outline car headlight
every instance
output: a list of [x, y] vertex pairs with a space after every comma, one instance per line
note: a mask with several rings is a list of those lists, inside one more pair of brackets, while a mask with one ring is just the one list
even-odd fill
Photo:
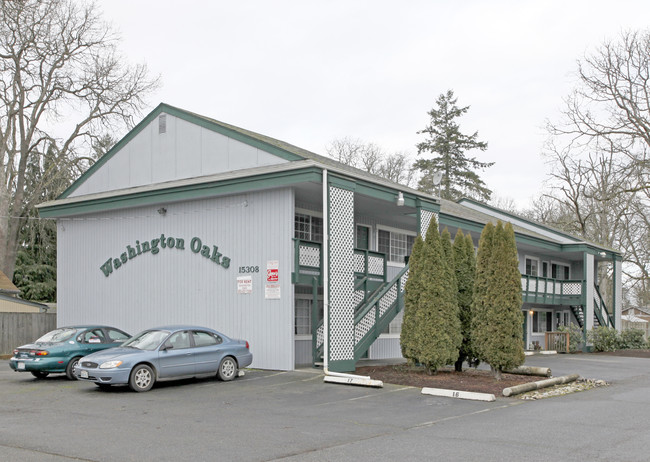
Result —
[[104, 369], [115, 368], [121, 365], [123, 361], [115, 360], [114, 361], [110, 361], [103, 363], [99, 366], [100, 369]]

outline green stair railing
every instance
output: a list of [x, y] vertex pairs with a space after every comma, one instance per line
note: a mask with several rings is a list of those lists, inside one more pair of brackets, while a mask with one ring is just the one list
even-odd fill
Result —
[[[361, 300], [355, 311], [354, 328], [354, 360], [358, 361], [367, 351], [372, 344], [386, 328], [399, 312], [404, 308], [404, 289], [408, 276], [409, 268], [407, 264], [395, 277], [392, 281], [385, 283], [366, 299]], [[324, 355], [324, 326], [321, 320], [316, 330], [314, 354], [315, 363]]]

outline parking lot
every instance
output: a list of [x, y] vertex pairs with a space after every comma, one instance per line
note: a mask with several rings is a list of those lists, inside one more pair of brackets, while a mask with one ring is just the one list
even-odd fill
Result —
[[160, 383], [147, 393], [135, 393], [124, 387], [103, 391], [92, 384], [68, 381], [61, 375], [41, 380], [10, 370], [6, 361], [0, 361], [0, 460], [41, 461], [89, 460], [93, 461], [244, 460], [429, 460], [544, 460], [646, 460], [650, 419], [650, 359], [626, 358], [592, 355], [560, 355], [528, 357], [527, 364], [551, 367], [554, 376], [575, 373], [612, 382], [610, 387], [539, 401], [500, 398], [491, 403], [458, 400], [421, 395], [420, 389], [391, 385], [376, 389], [323, 383], [321, 371], [310, 369], [288, 372], [247, 370], [246, 375], [228, 383], [209, 378]]

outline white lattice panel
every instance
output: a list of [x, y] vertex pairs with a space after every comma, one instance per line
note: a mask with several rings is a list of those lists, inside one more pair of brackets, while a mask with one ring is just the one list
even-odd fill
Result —
[[396, 285], [392, 285], [386, 293], [379, 301], [380, 317], [383, 316], [386, 311], [390, 308], [397, 298], [397, 289]]
[[299, 265], [302, 266], [320, 267], [320, 249], [315, 247], [309, 246], [305, 246], [299, 245]]
[[317, 330], [317, 335], [316, 346], [317, 348], [321, 348], [323, 346], [324, 342], [324, 325], [320, 325]]
[[354, 292], [354, 303], [355, 307], [359, 306], [359, 305], [364, 299], [364, 291], [358, 290]]
[[329, 360], [349, 360], [354, 358], [354, 271], [355, 267], [354, 256], [354, 191], [344, 190], [330, 185], [329, 190], [329, 228], [330, 232], [329, 259], [329, 297], [330, 301], [329, 320]]
[[370, 330], [373, 326], [375, 321], [375, 314], [376, 308], [373, 308], [363, 317], [355, 327], [355, 344], [359, 342]]
[[420, 234], [425, 237], [432, 220], [435, 217], [437, 221], [438, 217], [437, 214], [433, 212], [425, 210], [420, 210]]
[[384, 275], [384, 262], [383, 258], [374, 256], [369, 256], [368, 261], [368, 273], [375, 275]]
[[401, 278], [400, 285], [400, 290], [401, 292], [405, 292], [405, 287], [406, 283], [408, 280], [410, 269], [408, 269]]
[[563, 294], [566, 295], [581, 295], [582, 289], [582, 284], [578, 282], [574, 283], [564, 283], [563, 286]]
[[363, 254], [354, 253], [354, 264], [355, 272], [362, 273], [366, 272], [365, 271], [365, 259]]

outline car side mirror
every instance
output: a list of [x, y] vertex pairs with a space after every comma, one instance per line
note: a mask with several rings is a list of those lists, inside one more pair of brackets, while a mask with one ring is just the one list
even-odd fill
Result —
[[175, 348], [170, 344], [166, 344], [162, 346], [161, 351], [167, 351], [167, 350]]

